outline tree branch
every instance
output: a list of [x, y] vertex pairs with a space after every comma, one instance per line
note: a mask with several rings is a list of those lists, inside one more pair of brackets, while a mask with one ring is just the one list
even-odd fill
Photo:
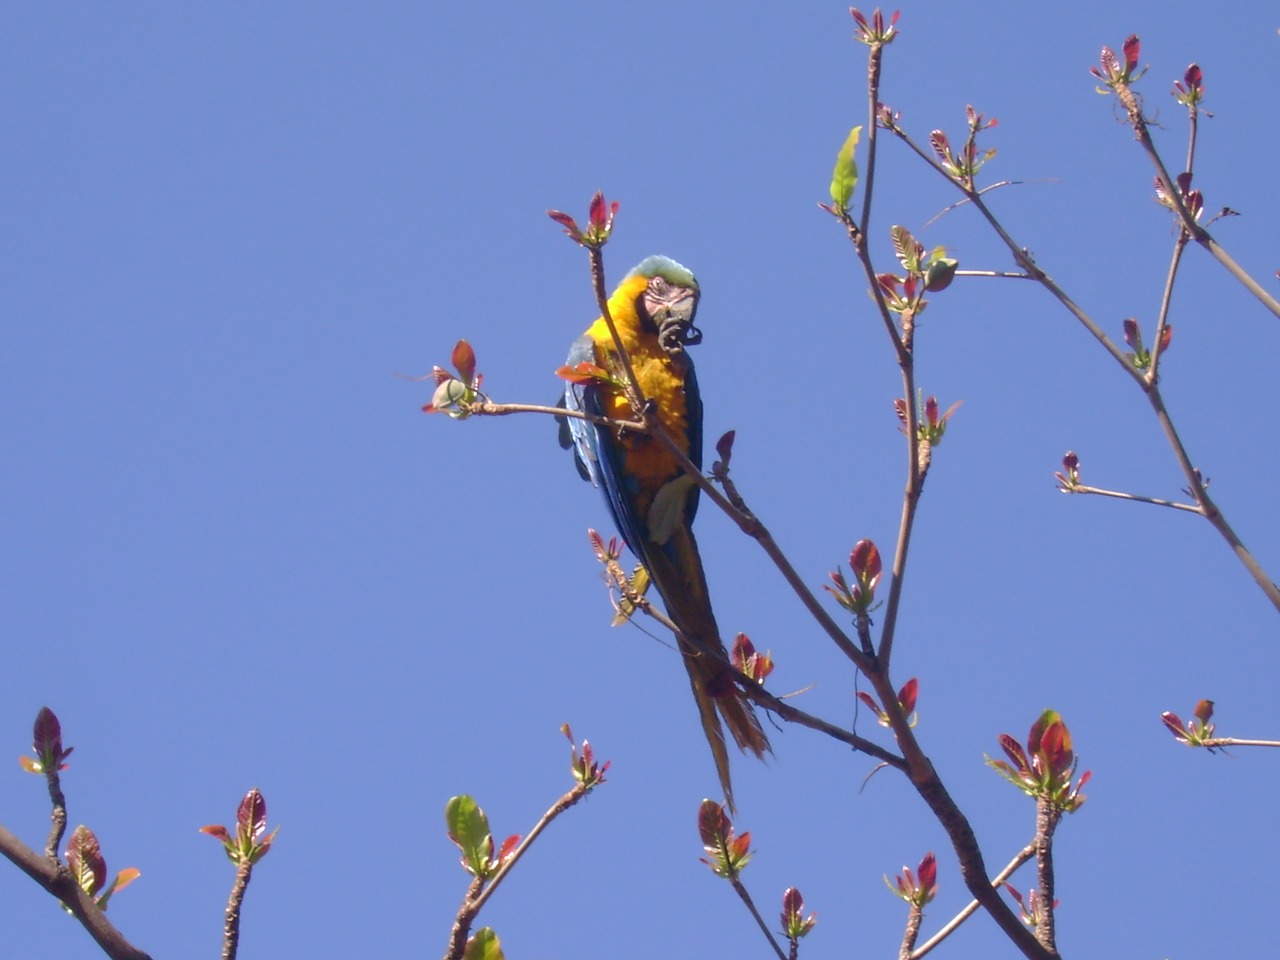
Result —
[[62, 864], [57, 861], [40, 856], [4, 827], [0, 825], [0, 852], [48, 892], [65, 904], [102, 950], [112, 960], [150, 960], [150, 956], [128, 942], [120, 931], [110, 922], [91, 896], [82, 889]]
[[[937, 946], [959, 927], [965, 920], [980, 908], [979, 900], [973, 900], [931, 938], [912, 952], [910, 960], [920, 960]], [[1035, 856], [1035, 844], [1027, 844], [1010, 862], [1005, 868], [990, 881], [992, 888], [998, 890], [1018, 869]]]

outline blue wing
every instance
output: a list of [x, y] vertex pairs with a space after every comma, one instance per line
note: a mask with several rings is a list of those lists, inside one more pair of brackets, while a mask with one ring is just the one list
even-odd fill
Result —
[[[602, 489], [612, 518], [633, 554], [642, 559], [645, 540], [643, 520], [637, 516], [632, 504], [635, 481], [627, 475], [623, 462], [625, 451], [609, 430], [578, 418], [565, 418], [579, 473], [595, 486]], [[603, 416], [605, 412], [599, 387], [596, 383], [578, 384], [566, 383], [563, 403], [568, 410]], [[598, 364], [594, 343], [589, 335], [583, 334], [571, 346], [567, 364], [571, 367], [583, 362]], [[562, 430], [562, 445], [566, 445]]]
[[[648, 541], [646, 520], [636, 514], [633, 504], [637, 484], [625, 468], [625, 450], [610, 430], [577, 418], [565, 418], [561, 426], [561, 446], [573, 448], [578, 471], [585, 480], [602, 489], [612, 518], [633, 554], [643, 561], [653, 545]], [[688, 423], [689, 457], [700, 469], [702, 464], [702, 402], [692, 362], [687, 367], [685, 386]], [[604, 416], [605, 412], [598, 383], [578, 384], [569, 382], [566, 386], [562, 404], [569, 410]], [[598, 364], [594, 341], [585, 333], [572, 344], [566, 364], [573, 367], [583, 362]], [[695, 487], [685, 499], [686, 523], [691, 524], [696, 513], [699, 492]]]

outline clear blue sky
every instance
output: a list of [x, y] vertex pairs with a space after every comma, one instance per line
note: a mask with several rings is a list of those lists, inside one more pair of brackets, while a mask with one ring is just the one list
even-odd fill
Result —
[[[583, 256], [544, 216], [548, 206], [580, 213], [597, 187], [623, 203], [607, 262], [613, 279], [647, 254], [667, 253], [694, 268], [704, 289], [698, 362], [710, 439], [736, 427], [735, 477], [803, 575], [816, 587], [862, 536], [892, 547], [904, 461], [891, 405], [900, 381], [844, 237], [821, 211], [836, 148], [864, 114], [864, 56], [843, 3], [657, 3], [9, 5], [0, 15], [0, 220], [2, 599], [0, 822], [40, 847], [48, 825], [44, 787], [15, 764], [41, 704], [55, 708], [76, 751], [65, 781], [72, 821], [96, 829], [112, 870], [137, 865], [144, 875], [109, 910], [126, 934], [157, 957], [215, 956], [232, 869], [200, 825], [229, 822], [244, 791], [260, 786], [282, 832], [248, 892], [242, 958], [432, 955], [442, 949], [466, 879], [442, 830], [446, 798], [472, 792], [503, 834], [525, 831], [568, 783], [565, 720], [614, 762], [610, 784], [548, 833], [485, 912], [511, 957], [765, 955], [758, 933], [730, 890], [700, 865], [694, 812], [716, 783], [675, 653], [634, 629], [614, 630], [584, 529], [609, 522], [541, 417], [455, 423], [419, 413], [431, 389], [395, 376], [425, 374], [467, 336], [496, 400], [549, 402], [567, 345], [595, 315]], [[1224, 734], [1277, 736], [1277, 616], [1207, 524], [1175, 512], [1055, 493], [1052, 473], [1066, 448], [1079, 450], [1087, 482], [1177, 499], [1182, 482], [1142, 397], [1073, 321], [1029, 283], [968, 280], [935, 298], [918, 337], [921, 386], [961, 409], [933, 463], [915, 543], [894, 669], [921, 678], [919, 735], [997, 865], [1031, 838], [1033, 805], [982, 765], [1003, 730], [1020, 737], [1044, 706], [1063, 711], [1092, 780], [1089, 803], [1059, 831], [1060, 945], [1074, 957], [1263, 957], [1280, 936], [1274, 879], [1276, 758], [1262, 751], [1215, 758], [1176, 748], [1157, 717], [1213, 697]], [[1264, 281], [1279, 267], [1273, 126], [1280, 46], [1272, 4], [1141, 3], [908, 5], [886, 62], [884, 95], [921, 139], [940, 125], [959, 137], [966, 102], [999, 119], [989, 179], [1033, 180], [993, 198], [1011, 230], [1106, 328], [1154, 320], [1173, 232], [1151, 197], [1151, 169], [1087, 71], [1102, 46], [1139, 32], [1151, 71], [1142, 85], [1171, 165], [1181, 163], [1184, 120], [1166, 92], [1192, 59], [1203, 65], [1209, 95], [1196, 176], [1209, 207], [1241, 210], [1218, 236]], [[967, 900], [943, 834], [900, 778], [882, 773], [860, 791], [871, 764], [808, 731], [775, 731], [772, 763], [735, 762], [741, 817], [759, 851], [745, 878], [772, 920], [783, 887], [797, 885], [821, 920], [803, 955], [894, 955], [904, 912], [880, 878], [937, 849], [942, 890], [925, 920], [928, 934]], [[1272, 409], [1280, 326], [1195, 249], [1176, 295], [1164, 385], [1187, 442], [1232, 520], [1274, 575], [1280, 567]], [[774, 689], [838, 723], [852, 720], [853, 676], [755, 547], [706, 504], [697, 524], [720, 622], [775, 654]], [[1010, 265], [970, 210], [924, 224], [955, 197], [904, 150], [885, 144], [875, 234], [887, 270], [889, 224], [903, 223], [975, 269]], [[98, 956], [88, 937], [24, 876], [0, 868], [0, 923], [8, 956], [68, 960]], [[1007, 955], [993, 924], [978, 916], [954, 940], [951, 957]]]

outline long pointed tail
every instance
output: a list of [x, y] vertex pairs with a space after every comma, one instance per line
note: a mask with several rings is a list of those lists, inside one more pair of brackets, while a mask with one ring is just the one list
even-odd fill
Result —
[[680, 648], [702, 724], [729, 808], [735, 810], [724, 727], [728, 729], [738, 747], [761, 758], [770, 750], [769, 742], [750, 702], [743, 699], [727, 668], [713, 656], [728, 659], [711, 606], [697, 545], [691, 530], [686, 527], [675, 532], [664, 548], [652, 550], [647, 563], [650, 575], [663, 598], [668, 614], [682, 633]]

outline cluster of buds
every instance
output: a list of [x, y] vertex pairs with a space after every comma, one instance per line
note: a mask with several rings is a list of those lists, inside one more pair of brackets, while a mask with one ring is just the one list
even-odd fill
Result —
[[27, 772], [45, 775], [67, 769], [68, 765], [64, 762], [75, 749], [71, 747], [63, 748], [60, 722], [55, 713], [47, 707], [42, 707], [39, 711], [33, 726], [33, 746], [34, 758], [23, 755], [19, 759], [19, 763]]
[[[900, 710], [907, 719], [908, 726], [914, 727], [918, 719], [915, 710], [918, 694], [919, 679], [914, 677], [906, 682], [899, 691], [896, 698]], [[872, 710], [881, 726], [887, 727], [891, 725], [890, 717], [872, 695], [859, 690], [855, 695], [862, 703]]]
[[597, 531], [589, 528], [587, 534], [596, 558], [605, 568], [604, 578], [610, 589], [616, 588], [620, 596], [614, 601], [615, 613], [611, 626], [619, 626], [629, 621], [636, 610], [640, 599], [644, 597], [651, 584], [649, 573], [643, 564], [637, 564], [629, 578], [619, 563], [622, 552], [622, 541], [617, 537], [611, 537], [607, 543]]
[[925, 292], [924, 283], [920, 278], [909, 275], [902, 277], [889, 272], [876, 275], [877, 284], [887, 307], [891, 312], [901, 315], [914, 316], [922, 311], [927, 304], [923, 296]]
[[603, 564], [607, 565], [618, 560], [621, 555], [622, 543], [618, 537], [612, 537], [606, 542], [600, 533], [592, 528], [588, 528], [587, 535], [597, 560]]
[[763, 687], [765, 679], [774, 671], [774, 662], [768, 652], [762, 653], [758, 652], [749, 638], [745, 633], [738, 633], [732, 646], [731, 655], [731, 662], [734, 668]]
[[904, 866], [901, 872], [892, 881], [885, 875], [885, 882], [891, 892], [913, 906], [922, 907], [930, 902], [938, 893], [936, 857], [930, 852], [923, 857], [914, 873], [910, 867]]
[[450, 798], [446, 805], [445, 815], [448, 837], [463, 851], [459, 861], [466, 871], [481, 880], [490, 879], [511, 856], [519, 844], [520, 835], [509, 836], [496, 851], [487, 816], [470, 795], [461, 795]]
[[700, 805], [697, 819], [699, 833], [707, 856], [700, 859], [719, 877], [735, 880], [751, 859], [750, 842], [750, 832], [735, 834], [731, 821], [723, 805], [706, 798]]
[[903, 277], [889, 272], [876, 275], [877, 285], [889, 310], [906, 318], [914, 318], [922, 312], [927, 304], [924, 293], [944, 291], [951, 283], [958, 267], [958, 261], [947, 256], [946, 247], [938, 246], [929, 252], [904, 226], [894, 225], [890, 232], [895, 254], [904, 271]]
[[[919, 418], [916, 428], [917, 439], [931, 447], [938, 445], [945, 434], [948, 422], [962, 402], [957, 400], [944, 414], [939, 414], [939, 405], [935, 396], [930, 396], [918, 404]], [[905, 399], [897, 397], [894, 401], [895, 412], [902, 425], [901, 429], [905, 433], [908, 426], [908, 407]]]
[[1100, 56], [1100, 67], [1090, 67], [1091, 74], [1106, 85], [1097, 88], [1098, 93], [1105, 94], [1116, 87], [1133, 83], [1145, 73], [1145, 69], [1138, 71], [1138, 63], [1140, 56], [1140, 41], [1136, 35], [1130, 35], [1124, 42], [1122, 49], [1123, 59], [1119, 58], [1110, 47], [1103, 46]]
[[483, 381], [483, 375], [476, 371], [476, 354], [466, 340], [459, 340], [453, 349], [451, 360], [457, 376], [438, 366], [433, 367], [432, 377], [437, 386], [431, 402], [422, 408], [425, 413], [444, 413], [455, 419], [463, 419], [470, 416], [470, 405], [484, 398], [479, 389]]
[[594, 759], [594, 752], [588, 741], [583, 740], [580, 753], [570, 727], [567, 723], [560, 728], [571, 744], [571, 770], [575, 779], [588, 791], [606, 782], [604, 775], [612, 761], [605, 761], [602, 765]]
[[[1029, 927], [1034, 928], [1038, 925], [1041, 906], [1041, 899], [1038, 890], [1034, 889], [1029, 890], [1024, 901], [1023, 894], [1007, 882], [1003, 885], [1018, 905], [1022, 921]], [[1052, 906], [1056, 910], [1059, 905], [1059, 901], [1055, 899]]]
[[242, 864], [254, 864], [267, 854], [278, 832], [279, 826], [266, 835], [267, 806], [264, 798], [258, 789], [254, 788], [249, 791], [242, 800], [237, 810], [235, 834], [231, 834], [225, 826], [215, 825], [201, 827], [199, 831], [221, 840], [229, 860], [238, 866]]
[[1075, 492], [1080, 487], [1079, 457], [1074, 451], [1068, 451], [1064, 456], [1062, 462], [1063, 470], [1053, 473], [1058, 482], [1058, 488], [1060, 492], [1069, 493]]
[[1210, 751], [1214, 749], [1205, 742], [1212, 739], [1216, 729], [1211, 720], [1214, 710], [1214, 700], [1203, 699], [1195, 706], [1193, 718], [1184, 725], [1179, 715], [1171, 711], [1162, 712], [1161, 719], [1165, 725], [1179, 741], [1191, 747], [1207, 746]]
[[876, 120], [879, 126], [892, 132], [901, 132], [901, 112], [882, 102], [878, 102], [876, 110]]
[[[1123, 332], [1124, 340], [1133, 349], [1127, 355], [1133, 366], [1139, 370], [1147, 370], [1152, 364], [1152, 352], [1145, 347], [1138, 322], [1133, 318], [1128, 318], [1123, 321]], [[1159, 342], [1159, 350], [1161, 354], [1168, 349], [1172, 337], [1173, 329], [1172, 325], [1166, 324], [1160, 333]]]
[[1183, 81], [1175, 81], [1173, 95], [1177, 102], [1194, 110], [1204, 98], [1203, 78], [1201, 68], [1193, 62], [1185, 71]]
[[842, 607], [857, 616], [865, 616], [875, 603], [875, 591], [882, 574], [882, 562], [878, 549], [870, 539], [863, 539], [856, 543], [849, 555], [853, 584], [847, 582], [840, 568], [828, 575], [834, 585], [824, 585]]
[[966, 105], [967, 132], [964, 144], [958, 151], [953, 149], [945, 132], [938, 130], [932, 131], [928, 140], [942, 168], [953, 180], [965, 187], [972, 188], [977, 174], [984, 164], [997, 154], [994, 147], [980, 151], [977, 144], [978, 134], [999, 124], [996, 118], [987, 119], [971, 105]]
[[[82, 825], [76, 828], [70, 839], [65, 853], [67, 868], [81, 889], [92, 898], [100, 909], [105, 910], [111, 897], [141, 875], [137, 868], [128, 868], [120, 872], [108, 886], [106, 880], [108, 871], [98, 840], [90, 829]], [[70, 912], [64, 903], [63, 908]]]
[[578, 244], [589, 249], [598, 249], [607, 243], [614, 225], [614, 220], [620, 205], [618, 201], [607, 203], [601, 191], [597, 191], [590, 201], [587, 227], [581, 230], [572, 216], [557, 210], [547, 210], [548, 216], [562, 226], [565, 233]]
[[987, 758], [987, 763], [1011, 783], [1030, 796], [1046, 799], [1062, 812], [1075, 812], [1087, 799], [1080, 791], [1092, 774], [1087, 771], [1073, 784], [1078, 761], [1073, 752], [1071, 736], [1063, 720], [1055, 710], [1044, 711], [1031, 728], [1025, 749], [1011, 736], [1005, 733], [998, 736], [1001, 746], [1011, 762]]
[[[1199, 221], [1204, 209], [1204, 199], [1200, 190], [1191, 188], [1192, 174], [1184, 171], [1176, 176], [1176, 185], [1178, 196], [1182, 204], [1195, 221]], [[1176, 211], [1177, 204], [1161, 178], [1157, 175], [1154, 179], [1156, 202], [1169, 209]]]
[[790, 887], [783, 893], [781, 919], [783, 933], [793, 944], [808, 934], [816, 924], [816, 913], [810, 913], [808, 917], [804, 917], [804, 902], [801, 894], [796, 888]]
[[895, 253], [909, 276], [901, 281], [905, 284], [907, 279], [916, 279], [923, 292], [939, 292], [946, 289], [951, 283], [958, 267], [958, 261], [946, 256], [946, 248], [940, 245], [927, 253], [922, 243], [916, 240], [905, 227], [895, 226], [890, 229]]
[[900, 11], [895, 11], [891, 16], [887, 24], [880, 8], [876, 8], [869, 19], [855, 7], [850, 7], [850, 13], [856, 24], [854, 38], [860, 42], [869, 45], [882, 45], [891, 43], [897, 34], [896, 24], [900, 17]]

